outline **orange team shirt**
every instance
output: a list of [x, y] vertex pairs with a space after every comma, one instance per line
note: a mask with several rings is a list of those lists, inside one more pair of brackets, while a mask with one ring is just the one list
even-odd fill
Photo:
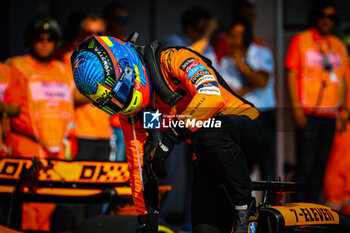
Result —
[[7, 88], [8, 82], [8, 71], [7, 64], [1, 63], [0, 64], [0, 100], [3, 101], [5, 89]]
[[[160, 62], [164, 77], [172, 90], [180, 88], [187, 93], [176, 105], [172, 107], [166, 104], [156, 95], [155, 102], [155, 106], [152, 106], [153, 100], [151, 102], [152, 107], [160, 110], [163, 114], [170, 115], [182, 115], [177, 118], [185, 121], [190, 118], [200, 120], [205, 120], [213, 117], [219, 113], [224, 114], [243, 115], [253, 119], [257, 118], [259, 114], [258, 110], [250, 103], [231, 93], [222, 86], [223, 79], [217, 75], [211, 65], [207, 64], [197, 53], [185, 48], [176, 47], [165, 50], [161, 52]], [[121, 116], [120, 120], [123, 131], [130, 175], [130, 182], [134, 202], [139, 215], [147, 213], [143, 194], [139, 170], [138, 158], [133, 133], [132, 126], [127, 118]], [[143, 148], [148, 134], [139, 119], [135, 124], [137, 143], [137, 147], [141, 157], [140, 159], [142, 167]], [[190, 130], [197, 131], [199, 128], [191, 126]]]
[[[102, 111], [98, 111], [96, 107], [89, 103], [81, 106], [75, 107], [75, 115], [74, 113], [75, 121], [75, 133], [78, 138], [91, 139], [110, 139], [112, 132], [111, 124], [110, 115]], [[73, 52], [71, 51], [66, 53], [63, 57], [63, 62], [71, 68], [70, 58]], [[72, 77], [73, 80], [73, 76]]]
[[70, 126], [73, 112], [72, 85], [71, 79], [69, 73], [63, 64], [59, 61], [53, 60], [47, 66], [43, 66], [39, 63], [30, 55], [26, 55], [18, 57], [10, 58], [8, 62], [9, 66], [9, 84], [4, 97], [4, 103], [16, 104], [20, 106], [20, 114], [18, 118], [11, 118], [10, 147], [13, 156], [30, 157], [65, 158], [64, 138], [67, 136], [67, 131]]
[[[342, 84], [346, 69], [347, 54], [345, 45], [337, 37], [330, 35], [325, 38], [321, 37], [315, 28], [301, 32], [292, 38], [286, 57], [285, 64], [286, 68], [297, 72], [297, 94], [300, 105], [304, 108], [305, 113], [331, 117], [335, 117], [337, 113], [337, 109], [340, 105], [342, 100]], [[332, 68], [331, 72], [324, 69], [325, 57], [329, 60]]]
[[[0, 63], [0, 101], [3, 102], [4, 94], [6, 87], [7, 89], [8, 81], [8, 69], [6, 64]], [[3, 130], [5, 130], [7, 129], [4, 129], [6, 124], [4, 126], [4, 120], [6, 119], [3, 119], [0, 124], [0, 154], [5, 155], [4, 151], [3, 140], [2, 134], [3, 136]]]

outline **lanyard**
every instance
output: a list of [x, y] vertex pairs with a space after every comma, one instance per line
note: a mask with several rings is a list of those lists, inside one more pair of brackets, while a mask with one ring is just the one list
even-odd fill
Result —
[[[327, 71], [329, 75], [333, 75], [333, 69], [332, 64], [331, 64], [327, 55], [322, 48], [322, 47], [321, 43], [314, 41], [316, 44], [319, 50], [319, 51], [323, 58], [323, 62], [322, 67], [323, 71]], [[315, 107], [313, 112], [315, 113], [316, 112], [316, 108], [321, 104], [323, 97], [324, 93], [324, 89], [327, 87], [327, 83], [325, 79], [324, 75], [321, 74], [321, 79], [322, 83], [316, 100]], [[327, 39], [328, 51], [331, 51], [331, 47]]]
[[[315, 43], [319, 50], [319, 52], [321, 55], [323, 59], [323, 70], [328, 71], [330, 74], [333, 70], [333, 68], [331, 63], [326, 53], [322, 47], [321, 43], [314, 40]], [[327, 39], [327, 41], [328, 51], [332, 51], [331, 49], [331, 45], [329, 43]]]

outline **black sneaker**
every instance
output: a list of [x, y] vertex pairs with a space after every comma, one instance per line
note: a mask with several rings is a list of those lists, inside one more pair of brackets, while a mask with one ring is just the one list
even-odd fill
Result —
[[235, 207], [235, 210], [234, 233], [256, 233], [257, 226], [258, 222], [258, 214], [256, 209], [256, 205], [255, 198], [252, 198], [251, 202], [246, 207]]

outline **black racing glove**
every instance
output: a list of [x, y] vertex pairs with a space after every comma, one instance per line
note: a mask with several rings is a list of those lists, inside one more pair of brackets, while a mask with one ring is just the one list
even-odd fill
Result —
[[156, 210], [151, 210], [153, 211], [148, 211], [148, 214], [142, 215], [140, 215], [137, 217], [139, 225], [140, 228], [142, 233], [158, 233], [158, 220], [159, 212]]
[[166, 132], [163, 132], [159, 131], [156, 140], [154, 147], [150, 153], [149, 157], [150, 161], [149, 165], [152, 173], [157, 179], [161, 179], [166, 177], [167, 176], [167, 172], [164, 164], [166, 159], [167, 159], [171, 152], [173, 148], [175, 143], [168, 136]]
[[185, 140], [191, 136], [191, 131], [185, 128], [180, 129], [176, 129], [169, 128], [166, 132], [158, 131], [153, 133], [152, 140], [149, 140], [145, 143], [148, 144], [144, 147], [149, 149], [145, 150], [148, 164], [151, 175], [158, 179], [166, 178], [167, 172], [164, 163], [170, 154], [175, 144], [177, 144]]

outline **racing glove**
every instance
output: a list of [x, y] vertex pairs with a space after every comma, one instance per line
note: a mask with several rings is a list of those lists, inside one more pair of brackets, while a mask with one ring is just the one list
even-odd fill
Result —
[[137, 217], [141, 233], [157, 233], [158, 231], [158, 221], [159, 211], [155, 210], [150, 210], [152, 211], [148, 211], [148, 214], [142, 215], [140, 215]]
[[[191, 131], [185, 128], [175, 129], [169, 128], [166, 132], [158, 131], [155, 134], [157, 135], [152, 137], [152, 140], [148, 140], [147, 144], [145, 148], [151, 148], [153, 149], [148, 149], [148, 155], [146, 149], [145, 150], [149, 166], [150, 172], [155, 178], [160, 179], [165, 178], [167, 174], [164, 163], [170, 154], [175, 144], [177, 144], [185, 140], [191, 136]], [[152, 144], [151, 146], [148, 144]]]
[[171, 139], [167, 134], [168, 133], [164, 132], [159, 131], [157, 136], [155, 139], [154, 146], [150, 153], [148, 157], [149, 159], [149, 166], [151, 174], [156, 178], [159, 179], [165, 178], [167, 174], [164, 163], [170, 154], [174, 146], [174, 143]]

